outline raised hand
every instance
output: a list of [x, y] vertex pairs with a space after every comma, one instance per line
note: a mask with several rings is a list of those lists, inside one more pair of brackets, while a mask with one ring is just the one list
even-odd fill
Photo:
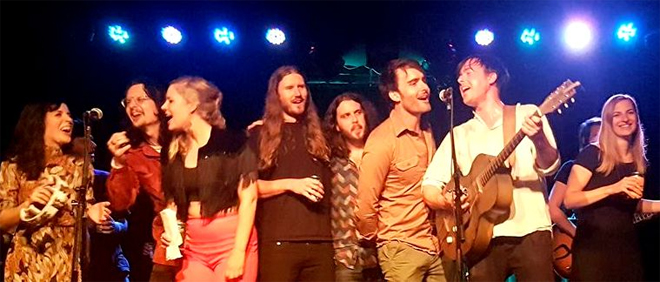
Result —
[[107, 142], [107, 146], [109, 150], [112, 154], [114, 159], [118, 164], [123, 165], [125, 162], [125, 158], [124, 154], [132, 147], [129, 143], [130, 140], [127, 136], [125, 131], [121, 131], [123, 132], [118, 132], [113, 134]]
[[531, 138], [531, 139], [535, 139], [540, 134], [538, 133], [542, 133], [543, 125], [542, 119], [539, 115], [535, 114], [532, 115], [527, 117], [526, 117], [522, 124], [521, 129], [521, 131]]

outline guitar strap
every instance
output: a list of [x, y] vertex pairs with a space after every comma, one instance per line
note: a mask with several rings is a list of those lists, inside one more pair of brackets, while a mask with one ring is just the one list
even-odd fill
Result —
[[[516, 118], [516, 107], [514, 104], [513, 106], [509, 105], [504, 105], [503, 112], [503, 136], [504, 140], [503, 144], [505, 145], [512, 139], [515, 134]], [[515, 162], [515, 150], [511, 154], [508, 159], [509, 167], [512, 168]]]

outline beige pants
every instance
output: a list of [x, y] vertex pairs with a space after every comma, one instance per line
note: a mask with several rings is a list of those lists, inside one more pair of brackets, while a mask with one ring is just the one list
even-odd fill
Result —
[[417, 281], [438, 282], [446, 282], [444, 271], [439, 255], [434, 255], [415, 249], [404, 243], [393, 241], [385, 244], [378, 248], [378, 257], [379, 263], [387, 281], [392, 282], [413, 282]]

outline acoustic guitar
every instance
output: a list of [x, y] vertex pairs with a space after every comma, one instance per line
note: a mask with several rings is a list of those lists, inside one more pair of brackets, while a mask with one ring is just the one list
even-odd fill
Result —
[[[461, 243], [462, 251], [468, 263], [473, 263], [479, 260], [488, 247], [493, 234], [494, 225], [501, 223], [509, 217], [513, 194], [513, 187], [510, 173], [502, 171], [504, 163], [526, 135], [520, 129], [505, 146], [503, 150], [495, 157], [483, 154], [478, 155], [473, 162], [470, 172], [465, 176], [459, 177], [459, 183], [467, 193], [467, 200], [470, 204], [470, 210], [464, 213], [462, 219], [464, 226], [465, 241]], [[453, 211], [438, 210], [436, 214], [436, 225], [441, 248], [447, 258], [456, 260], [457, 249], [456, 222]], [[539, 116], [548, 114], [557, 111], [561, 113], [560, 107], [563, 105], [568, 107], [568, 103], [576, 93], [576, 89], [582, 83], [567, 80], [554, 90], [544, 101], [535, 115]], [[444, 188], [445, 192], [454, 193], [454, 180], [452, 179]]]

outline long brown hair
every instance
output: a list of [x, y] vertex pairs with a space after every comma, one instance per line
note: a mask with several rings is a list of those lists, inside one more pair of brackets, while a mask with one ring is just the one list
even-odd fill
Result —
[[28, 104], [23, 108], [16, 126], [14, 132], [7, 154], [7, 160], [10, 162], [15, 162], [19, 171], [25, 174], [28, 180], [37, 180], [46, 166], [46, 159], [44, 135], [46, 129], [45, 122], [47, 112], [56, 112], [63, 103], [59, 102], [43, 102], [41, 103], [34, 103]]
[[[223, 129], [226, 127], [225, 120], [220, 111], [222, 100], [222, 93], [214, 84], [200, 77], [190, 76], [183, 76], [172, 81], [169, 85], [178, 91], [187, 103], [198, 102], [196, 113], [203, 119], [211, 125]], [[173, 134], [172, 141], [169, 146], [168, 157], [170, 162], [175, 158], [178, 153], [186, 154], [186, 149], [185, 133], [178, 132]]]
[[[279, 99], [278, 87], [283, 78], [290, 74], [298, 74], [304, 77], [300, 71], [294, 66], [282, 66], [275, 70], [269, 79], [264, 110], [263, 121], [263, 125], [260, 130], [259, 143], [259, 166], [260, 170], [264, 170], [273, 166], [277, 160], [277, 149], [279, 148], [282, 138], [282, 125], [284, 124], [283, 109]], [[321, 128], [321, 123], [309, 89], [307, 87], [308, 96], [306, 100], [306, 104], [303, 123], [306, 133], [306, 144], [307, 150], [310, 154], [318, 159], [325, 161], [329, 161], [329, 150]]]
[[637, 129], [633, 134], [629, 143], [629, 149], [632, 154], [635, 165], [637, 170], [640, 174], [644, 174], [646, 169], [647, 161], [645, 154], [646, 148], [644, 134], [641, 121], [639, 117], [638, 107], [634, 98], [626, 94], [615, 94], [608, 99], [603, 106], [601, 115], [602, 119], [602, 123], [599, 135], [599, 145], [601, 152], [601, 164], [596, 171], [606, 174], [611, 173], [615, 166], [622, 162], [616, 150], [616, 136], [613, 130], [613, 126], [612, 122], [613, 118], [614, 108], [616, 104], [622, 101], [627, 100], [631, 102], [634, 108], [637, 119]]
[[336, 130], [337, 124], [337, 109], [343, 101], [353, 101], [359, 103], [364, 114], [366, 125], [364, 139], [365, 140], [378, 123], [379, 119], [376, 111], [372, 103], [359, 94], [351, 92], [346, 92], [336, 97], [331, 103], [326, 111], [323, 122], [323, 129], [330, 147], [332, 156], [343, 158], [348, 158], [349, 154], [349, 151], [346, 144], [346, 141], [341, 133]]

